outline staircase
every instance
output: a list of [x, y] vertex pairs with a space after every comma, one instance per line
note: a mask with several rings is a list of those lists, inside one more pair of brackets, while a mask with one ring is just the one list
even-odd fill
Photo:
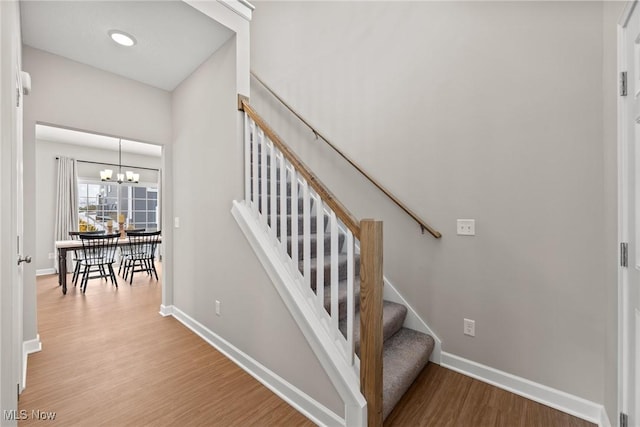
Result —
[[[306, 167], [261, 120], [248, 104], [244, 104], [246, 114], [245, 133], [245, 166], [246, 170], [245, 197], [246, 209], [251, 210], [254, 221], [271, 241], [300, 291], [306, 298], [319, 321], [331, 335], [344, 358], [362, 378], [365, 369], [361, 365], [361, 326], [368, 330], [373, 323], [361, 313], [361, 254], [358, 239], [360, 229], [347, 211], [343, 214], [343, 207]], [[368, 425], [379, 425], [390, 413], [426, 365], [434, 348], [434, 339], [429, 335], [404, 327], [407, 309], [404, 305], [389, 301], [381, 301], [373, 316], [383, 317], [380, 330], [382, 346], [382, 389], [374, 392], [373, 402], [368, 400]], [[374, 408], [376, 396], [381, 391], [382, 396], [380, 408]]]
[[[383, 305], [383, 410], [383, 420], [387, 417], [427, 363], [434, 347], [434, 341], [431, 336], [403, 327], [408, 310], [404, 305], [384, 300]], [[310, 245], [311, 253], [311, 290], [316, 292], [316, 273], [318, 264], [317, 241], [319, 235], [324, 241], [325, 252], [321, 258], [320, 263], [324, 269], [324, 307], [331, 315], [330, 279], [331, 262], [328, 247], [330, 247], [330, 232], [325, 229], [318, 233], [313, 228]], [[339, 229], [339, 272], [338, 297], [339, 329], [343, 336], [347, 337], [347, 300], [345, 231]], [[360, 356], [360, 314], [359, 310], [360, 286], [355, 284], [355, 296], [354, 343], [356, 355]], [[288, 228], [287, 241], [288, 253], [291, 257], [291, 232]], [[355, 253], [355, 271], [359, 272], [360, 260], [359, 254]], [[303, 274], [302, 252], [298, 252], [299, 271]], [[298, 247], [303, 247], [303, 237], [298, 235]], [[298, 212], [298, 224], [302, 224], [302, 212]], [[354, 283], [359, 284], [359, 273], [356, 273]], [[311, 225], [317, 222], [314, 214], [311, 218]], [[290, 198], [288, 193], [288, 214], [290, 211]], [[298, 199], [298, 206], [302, 207], [303, 203], [302, 199]]]

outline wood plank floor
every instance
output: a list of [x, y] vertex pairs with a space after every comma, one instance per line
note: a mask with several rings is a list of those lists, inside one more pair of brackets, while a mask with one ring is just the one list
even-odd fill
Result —
[[385, 427], [417, 426], [498, 427], [594, 427], [596, 425], [477, 380], [431, 363], [429, 363], [385, 421]]
[[[132, 287], [122, 281], [118, 289], [103, 281], [91, 280], [85, 296], [71, 286], [67, 295], [63, 297], [55, 275], [37, 278], [38, 324], [43, 350], [29, 356], [27, 386], [19, 401], [19, 410], [26, 410], [27, 418], [18, 424], [26, 426], [43, 422], [32, 418], [32, 410], [57, 413], [54, 421], [47, 421], [46, 425], [83, 426], [312, 426], [311, 422], [209, 345], [172, 318], [163, 318], [158, 314], [161, 298], [161, 284], [138, 273]], [[542, 426], [593, 426], [587, 422], [430, 363], [386, 421], [384, 426]]]
[[78, 426], [239, 426], [275, 425], [312, 426], [310, 421], [208, 344], [171, 317], [163, 318], [158, 314], [161, 298], [161, 284], [138, 272], [131, 287], [122, 280], [117, 290], [105, 281], [90, 280], [85, 296], [72, 286], [65, 297], [57, 285], [57, 276], [44, 276], [37, 279], [38, 324], [43, 350], [29, 356], [27, 386], [19, 401], [19, 409], [26, 411], [30, 418], [19, 423], [25, 426], [43, 422], [31, 418], [31, 410], [56, 411], [56, 420], [45, 425]]

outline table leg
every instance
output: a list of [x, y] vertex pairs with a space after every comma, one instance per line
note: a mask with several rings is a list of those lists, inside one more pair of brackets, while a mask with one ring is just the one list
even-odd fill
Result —
[[62, 287], [63, 294], [66, 294], [67, 290], [67, 286], [66, 282], [67, 276], [67, 248], [58, 248], [58, 259], [59, 263], [58, 267], [59, 277], [59, 283]]

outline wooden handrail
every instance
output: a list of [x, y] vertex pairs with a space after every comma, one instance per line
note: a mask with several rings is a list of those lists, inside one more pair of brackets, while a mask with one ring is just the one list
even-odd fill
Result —
[[239, 98], [239, 108], [250, 116], [258, 126], [262, 129], [265, 134], [283, 154], [293, 166], [299, 174], [303, 176], [309, 184], [326, 204], [336, 213], [336, 215], [353, 234], [356, 238], [360, 239], [360, 226], [359, 222], [333, 194], [328, 189], [319, 179], [285, 143], [281, 139], [259, 114], [250, 106], [246, 99]]
[[323, 135], [317, 130], [278, 95], [262, 80], [251, 70], [250, 74], [254, 78], [270, 93], [286, 108], [309, 128], [317, 138], [320, 138], [345, 160], [381, 191], [414, 220], [418, 223], [423, 233], [426, 229], [434, 238], [441, 238], [441, 233], [430, 226], [396, 197], [387, 189], [372, 177], [354, 161], [333, 144]]

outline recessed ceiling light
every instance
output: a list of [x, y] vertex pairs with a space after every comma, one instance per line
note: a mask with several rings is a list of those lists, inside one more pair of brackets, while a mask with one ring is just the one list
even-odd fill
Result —
[[127, 47], [130, 47], [136, 44], [135, 38], [131, 35], [119, 30], [110, 30], [108, 33], [112, 40], [120, 45]]

